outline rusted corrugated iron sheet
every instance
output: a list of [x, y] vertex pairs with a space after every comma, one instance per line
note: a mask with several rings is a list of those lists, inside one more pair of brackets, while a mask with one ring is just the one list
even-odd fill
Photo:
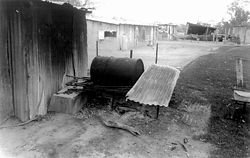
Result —
[[128, 100], [130, 100], [141, 103], [141, 104], [156, 105], [163, 106], [167, 107], [169, 103], [180, 72], [178, 69], [168, 66], [151, 65], [141, 76], [136, 83], [130, 90], [127, 94], [126, 96]]

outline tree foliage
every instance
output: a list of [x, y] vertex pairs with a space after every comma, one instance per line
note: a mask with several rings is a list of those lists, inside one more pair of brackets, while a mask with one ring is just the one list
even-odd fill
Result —
[[219, 33], [224, 34], [228, 32], [231, 27], [232, 29], [232, 26], [229, 21], [225, 21], [223, 18], [222, 21], [217, 23], [218, 24], [214, 26], [218, 29]]
[[229, 5], [227, 13], [230, 15], [230, 19], [228, 20], [226, 20], [222, 19], [222, 21], [218, 23], [217, 22], [216, 28], [218, 28], [220, 34], [221, 33], [229, 33], [228, 31], [232, 30], [232, 27], [235, 26], [250, 25], [250, 12], [244, 9], [246, 5], [250, 5], [250, 1], [246, 0], [236, 0]]
[[180, 24], [179, 26], [178, 24], [176, 28], [177, 32], [181, 32], [185, 33], [187, 28], [188, 27], [184, 24]]
[[245, 10], [244, 9], [244, 5], [247, 5], [245, 4], [250, 2], [248, 1], [243, 1], [237, 0], [233, 2], [232, 2], [228, 9], [228, 14], [230, 15], [231, 19], [229, 21], [232, 26], [241, 25], [245, 25], [249, 22], [250, 16], [250, 12]]

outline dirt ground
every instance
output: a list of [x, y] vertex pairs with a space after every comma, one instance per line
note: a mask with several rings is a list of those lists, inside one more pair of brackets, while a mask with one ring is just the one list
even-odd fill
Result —
[[[183, 42], [183, 48], [181, 42], [167, 42], [163, 44], [160, 42], [160, 50], [166, 50], [168, 55], [159, 54], [159, 63], [182, 67], [183, 69], [177, 83], [169, 108], [165, 108], [161, 107], [158, 120], [151, 118], [155, 113], [155, 107], [146, 107], [149, 111], [148, 115], [139, 111], [120, 114], [114, 111], [110, 112], [107, 107], [108, 102], [100, 102], [95, 98], [89, 101], [79, 114], [73, 116], [65, 114], [50, 113], [37, 122], [32, 122], [23, 126], [0, 129], [0, 157], [31, 158], [36, 157], [41, 158], [46, 157], [50, 158], [104, 157], [132, 158], [137, 157], [161, 157], [177, 158], [188, 157], [192, 158], [223, 157], [241, 157], [246, 158], [250, 157], [250, 129], [249, 122], [242, 121], [242, 119], [233, 120], [229, 117], [231, 100], [232, 96], [232, 87], [235, 82], [234, 63], [234, 56], [250, 56], [248, 51], [250, 47], [242, 47], [226, 46], [216, 49], [221, 46], [211, 43], [200, 42], [200, 43]], [[130, 133], [124, 130], [108, 128], [102, 124], [98, 116], [118, 118], [122, 120], [123, 123], [135, 128], [140, 132], [140, 136], [134, 136]], [[11, 125], [19, 122], [12, 117], [0, 126]], [[144, 55], [146, 63], [152, 63], [155, 58]], [[136, 103], [131, 105], [138, 106]]]
[[[158, 64], [165, 65], [170, 65], [176, 67], [183, 67], [193, 60], [199, 56], [211, 53], [217, 48], [223, 45], [222, 43], [205, 42], [201, 41], [197, 42], [198, 41], [159, 41], [158, 52]], [[133, 50], [133, 58], [141, 58], [143, 61], [145, 67], [149, 67], [148, 66], [155, 63], [156, 49], [156, 45], [152, 46], [139, 47], [134, 49]], [[100, 48], [99, 53], [100, 56], [104, 56], [125, 57], [129, 57], [130, 55], [130, 50], [126, 51], [120, 51], [104, 50]], [[96, 54], [97, 53], [93, 50], [89, 49], [88, 59], [89, 68], [90, 66], [92, 61]]]

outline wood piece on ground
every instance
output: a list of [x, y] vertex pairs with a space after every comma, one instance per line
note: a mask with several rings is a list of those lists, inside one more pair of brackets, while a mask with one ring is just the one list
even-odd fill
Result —
[[170, 150], [172, 151], [176, 149], [176, 146], [171, 146]]
[[113, 120], [106, 120], [101, 117], [102, 116], [97, 116], [97, 117], [101, 122], [101, 123], [107, 127], [111, 128], [115, 128], [124, 130], [129, 132], [133, 135], [136, 136], [140, 135], [139, 131], [132, 127], [121, 123], [117, 122]]
[[185, 152], [185, 153], [187, 157], [188, 158], [189, 158], [189, 156], [188, 151], [184, 144], [183, 144], [179, 142], [178, 141], [179, 144]]
[[133, 112], [139, 111], [133, 108], [125, 107], [117, 107], [118, 112], [119, 111], [130, 112], [132, 111]]
[[13, 127], [23, 126], [30, 123], [34, 121], [37, 121], [41, 119], [41, 115], [37, 116], [34, 118], [25, 122], [20, 123], [15, 125], [1, 126], [0, 125], [0, 129], [4, 128], [8, 128]]

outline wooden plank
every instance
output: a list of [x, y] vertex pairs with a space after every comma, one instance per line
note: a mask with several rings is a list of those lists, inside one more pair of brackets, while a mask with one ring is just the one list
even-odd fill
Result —
[[245, 89], [250, 90], [250, 68], [249, 70], [250, 66], [250, 61], [248, 60], [246, 60], [242, 59], [243, 73], [243, 79], [244, 83], [243, 81], [244, 87]]
[[236, 60], [236, 72], [237, 86], [242, 87], [243, 87], [243, 70], [242, 59], [240, 58]]

